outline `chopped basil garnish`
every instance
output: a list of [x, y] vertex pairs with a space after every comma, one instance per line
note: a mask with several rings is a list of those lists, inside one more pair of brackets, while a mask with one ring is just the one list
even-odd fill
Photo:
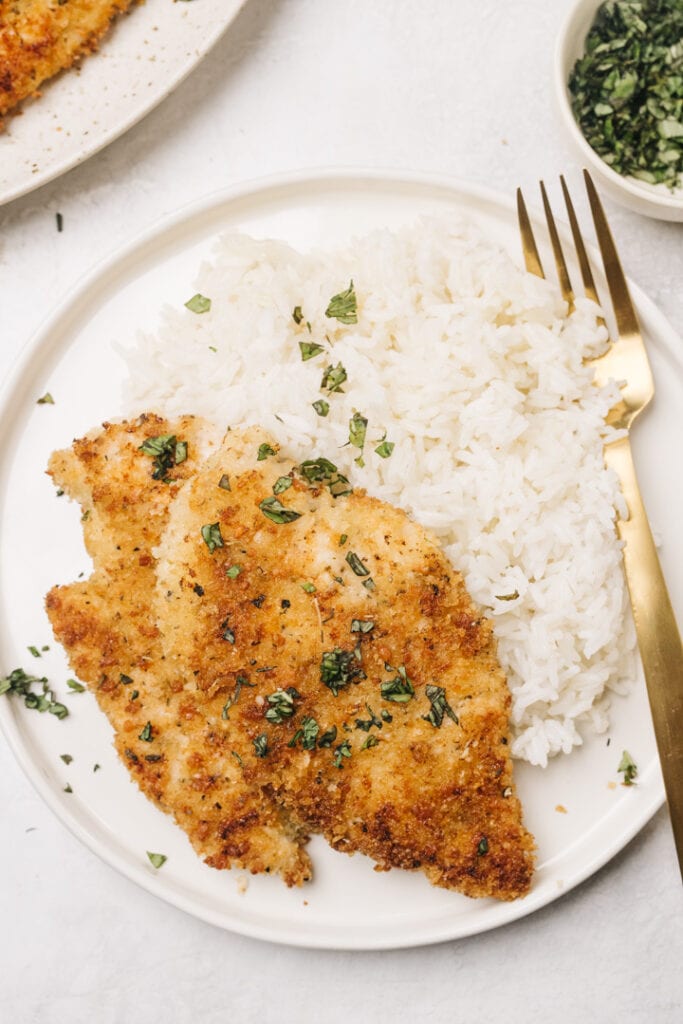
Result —
[[376, 589], [375, 584], [372, 578], [367, 578], [369, 579], [364, 580], [362, 585], [368, 590], [372, 591]]
[[324, 399], [320, 399], [312, 403], [312, 405], [317, 414], [322, 417], [327, 417], [330, 407], [328, 402]]
[[[24, 697], [24, 703], [27, 708], [52, 714], [60, 720], [68, 716], [68, 710], [65, 705], [55, 700], [46, 677], [36, 677], [26, 673], [22, 668], [17, 668], [4, 678], [0, 678], [0, 696], [4, 694]], [[41, 684], [41, 693], [35, 693], [32, 689], [33, 684]]]
[[315, 593], [317, 589], [314, 584], [308, 582], [304, 582], [306, 583], [301, 584], [302, 589], [307, 593]]
[[482, 856], [488, 853], [489, 847], [488, 841], [486, 837], [483, 837], [480, 841], [477, 848], [477, 852], [478, 856]]
[[411, 700], [414, 695], [414, 689], [412, 683], [408, 677], [404, 666], [399, 666], [397, 670], [399, 674], [396, 678], [381, 683], [380, 688], [381, 695], [385, 700], [397, 703], [406, 703]]
[[268, 752], [268, 745], [267, 734], [263, 733], [258, 736], [253, 740], [253, 744], [256, 756], [260, 758], [265, 758]]
[[316, 744], [316, 740], [319, 730], [319, 725], [313, 717], [303, 716], [300, 727], [294, 734], [292, 738], [288, 743], [288, 747], [294, 747], [300, 741], [303, 750], [311, 750], [315, 748]]
[[289, 687], [285, 690], [279, 689], [266, 697], [269, 705], [265, 713], [265, 718], [269, 721], [275, 724], [280, 724], [293, 715], [295, 710], [295, 700], [300, 699], [300, 695], [294, 687]]
[[153, 867], [157, 870], [162, 867], [167, 860], [167, 856], [159, 853], [154, 853], [147, 850], [147, 855], [149, 860]]
[[67, 679], [67, 685], [69, 689], [73, 692], [79, 693], [85, 691], [85, 686], [75, 680], [71, 679]]
[[303, 315], [302, 308], [300, 305], [296, 305], [292, 313], [292, 318], [297, 325], [301, 324], [304, 318]]
[[327, 366], [323, 373], [320, 387], [326, 389], [331, 393], [337, 392], [342, 394], [344, 389], [340, 386], [347, 380], [347, 373], [340, 361], [335, 368], [332, 364]]
[[44, 395], [37, 400], [36, 404], [55, 404], [53, 397], [48, 391]]
[[311, 460], [306, 460], [299, 465], [298, 470], [309, 483], [324, 483], [329, 489], [334, 498], [352, 493], [352, 489], [347, 478], [340, 473], [335, 464], [322, 457]]
[[228, 474], [223, 474], [220, 479], [218, 483], [218, 487], [224, 490], [229, 491], [231, 490], [230, 480]]
[[364, 674], [358, 663], [356, 652], [335, 647], [333, 651], [323, 653], [320, 669], [320, 677], [323, 684], [329, 688], [335, 697], [339, 694], [339, 690], [355, 680], [360, 681], [361, 678], [365, 678]]
[[147, 439], [139, 446], [139, 450], [153, 458], [153, 467], [152, 478], [164, 482], [170, 482], [169, 472], [174, 466], [178, 465], [187, 459], [187, 441], [178, 441], [175, 435], [159, 435]]
[[339, 546], [344, 546], [346, 543], [348, 539], [348, 535], [346, 534], [341, 534], [339, 540]]
[[56, 220], [56, 224], [57, 230], [60, 234], [63, 230], [63, 216], [60, 212], [56, 212], [55, 216]]
[[68, 754], [62, 754], [61, 756], [60, 754], [60, 759], [67, 765], [69, 765], [73, 760], [73, 759], [72, 755]]
[[238, 564], [234, 564], [226, 569], [225, 574], [228, 578], [235, 580], [241, 572], [241, 566]]
[[273, 522], [280, 525], [290, 523], [301, 517], [301, 513], [296, 512], [283, 506], [279, 500], [275, 497], [268, 497], [259, 502], [259, 507], [265, 516]]
[[651, 184], [664, 183], [672, 189], [680, 185], [683, 171], [683, 63], [681, 49], [683, 34], [683, 6], [679, 0], [617, 0], [600, 5], [584, 44], [584, 53], [576, 62], [568, 79], [573, 111], [586, 141], [612, 169], [623, 175], [631, 175]]
[[301, 342], [300, 340], [299, 345], [302, 361], [307, 361], [324, 352], [324, 347], [317, 343], [313, 342]]
[[323, 733], [318, 741], [318, 748], [330, 748], [337, 736], [337, 727], [334, 725]]
[[211, 299], [206, 297], [199, 293], [197, 293], [184, 304], [187, 309], [196, 314], [202, 314], [208, 312], [211, 308]]
[[63, 789], [64, 792], [69, 794], [73, 793], [73, 790], [70, 784], [67, 784]]
[[154, 738], [153, 733], [152, 723], [148, 721], [140, 733], [138, 738], [143, 741], [147, 742], [151, 742]]
[[356, 719], [355, 723], [355, 727], [365, 732], [369, 732], [374, 725], [377, 729], [382, 729], [383, 725], [382, 720], [376, 716], [371, 707], [366, 703], [366, 708], [369, 715], [369, 719]]
[[343, 758], [351, 758], [351, 747], [348, 740], [345, 740], [335, 748], [335, 755], [333, 761], [334, 766], [338, 768], [343, 768]]
[[131, 677], [125, 674], [121, 673], [119, 676], [119, 680], [123, 685], [127, 685], [132, 684], [133, 680]]
[[293, 482], [290, 476], [281, 476], [276, 481], [272, 488], [273, 494], [278, 495], [282, 493], [291, 487]]
[[349, 551], [346, 556], [346, 560], [356, 575], [360, 577], [369, 576], [369, 571], [355, 552]]
[[519, 593], [516, 589], [514, 592], [508, 594], [498, 595], [494, 595], [497, 600], [502, 601], [510, 601], [515, 600], [519, 598]]
[[434, 685], [427, 685], [425, 689], [426, 695], [431, 703], [431, 709], [427, 715], [422, 716], [423, 719], [430, 722], [435, 728], [440, 728], [445, 714], [458, 725], [458, 718], [450, 705], [447, 701], [444, 688]]
[[221, 626], [221, 634], [223, 639], [234, 645], [235, 643], [235, 635], [234, 631], [230, 628], [228, 624], [228, 620], [225, 620]]
[[390, 712], [383, 708], [381, 712], [381, 717], [384, 722], [390, 723], [393, 721], [393, 717]]
[[357, 313], [357, 301], [353, 281], [351, 281], [348, 288], [344, 291], [333, 296], [330, 300], [327, 308], [324, 314], [329, 318], [333, 318], [344, 324], [355, 324], [358, 322]]
[[366, 436], [368, 419], [355, 411], [349, 422], [349, 441], [351, 445], [357, 448], [362, 452], [364, 448]]
[[231, 755], [235, 758], [240, 766], [240, 767], [243, 766], [243, 761], [239, 753], [233, 750], [232, 752], [231, 750]]
[[368, 620], [353, 619], [351, 625], [351, 633], [355, 632], [363, 634], [367, 634], [373, 630], [375, 625], [374, 621]]
[[254, 688], [256, 684], [251, 684], [245, 676], [238, 675], [236, 679], [236, 684], [234, 694], [226, 700], [225, 704], [222, 710], [221, 717], [226, 721], [229, 717], [228, 712], [230, 707], [236, 704], [239, 700], [243, 687]]
[[383, 441], [375, 448], [375, 453], [384, 459], [389, 458], [394, 450], [395, 442]]
[[264, 443], [259, 446], [257, 456], [257, 461], [264, 461], [267, 457], [276, 455], [275, 449], [268, 443]]
[[222, 548], [224, 545], [219, 522], [204, 525], [201, 529], [201, 535], [208, 548], [209, 553], [213, 553], [217, 548]]
[[634, 781], [638, 773], [638, 769], [629, 752], [624, 749], [618, 769], [618, 773], [623, 773], [623, 786], [629, 786], [634, 785]]
[[374, 734], [369, 734], [366, 738], [360, 749], [363, 750], [371, 748], [378, 745], [379, 741], [378, 737]]

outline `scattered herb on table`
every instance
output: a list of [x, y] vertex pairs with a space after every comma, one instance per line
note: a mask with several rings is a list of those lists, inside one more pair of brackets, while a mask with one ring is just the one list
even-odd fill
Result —
[[196, 314], [202, 314], [211, 310], [211, 299], [206, 297], [199, 293], [197, 293], [184, 304], [187, 309]]
[[357, 311], [357, 301], [353, 281], [351, 281], [347, 289], [333, 296], [330, 300], [327, 308], [324, 314], [329, 318], [333, 318], [344, 324], [355, 324], [358, 322]]
[[618, 768], [618, 772], [623, 774], [624, 778], [622, 784], [625, 786], [635, 785], [634, 781], [638, 774], [638, 768], [628, 751], [624, 750]]
[[85, 692], [85, 686], [73, 679], [67, 679], [66, 683], [68, 687], [72, 692], [77, 693]]
[[43, 396], [38, 399], [36, 404], [40, 404], [41, 405], [46, 404], [55, 405], [54, 399], [50, 392], [46, 392]]
[[69, 765], [73, 760], [73, 756], [69, 754], [62, 754], [61, 756], [60, 754], [60, 759], [67, 765]]
[[147, 851], [147, 855], [150, 862], [154, 868], [158, 870], [167, 861], [167, 857], [163, 854]]
[[680, 185], [683, 171], [683, 0], [611, 0], [600, 7], [586, 41], [584, 55], [577, 60], [569, 78], [573, 111], [586, 140], [604, 161], [620, 174], [632, 176], [649, 183], [664, 183], [672, 189]]

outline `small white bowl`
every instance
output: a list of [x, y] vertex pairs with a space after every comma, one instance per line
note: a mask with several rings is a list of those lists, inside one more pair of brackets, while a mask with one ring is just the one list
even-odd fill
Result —
[[575, 61], [585, 52], [585, 41], [602, 0], [578, 0], [571, 9], [560, 31], [555, 52], [555, 88], [561, 114], [570, 135], [580, 154], [581, 161], [599, 181], [604, 191], [617, 202], [640, 214], [662, 220], [683, 222], [683, 186], [672, 191], [664, 184], [652, 185], [631, 177], [622, 176], [605, 163], [586, 141], [572, 111], [568, 80]]

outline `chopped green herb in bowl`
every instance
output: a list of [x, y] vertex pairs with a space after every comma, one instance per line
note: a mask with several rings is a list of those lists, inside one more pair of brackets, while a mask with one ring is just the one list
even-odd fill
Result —
[[599, 177], [601, 185], [614, 199], [643, 214], [670, 220], [683, 220], [683, 0], [578, 0], [564, 25], [557, 48], [555, 80], [561, 113], [586, 165]]

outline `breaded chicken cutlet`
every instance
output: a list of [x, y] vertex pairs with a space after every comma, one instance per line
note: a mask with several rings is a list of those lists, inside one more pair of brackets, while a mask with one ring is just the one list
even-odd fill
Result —
[[[508, 747], [509, 690], [497, 660], [490, 624], [473, 605], [461, 580], [430, 535], [399, 510], [352, 488], [327, 459], [315, 458], [298, 465], [280, 456], [275, 441], [257, 428], [231, 433], [207, 455], [194, 437], [201, 429], [193, 419], [162, 424], [149, 418], [112, 428], [52, 458], [50, 469], [55, 481], [83, 504], [87, 542], [97, 567], [90, 581], [52, 590], [47, 603], [55, 634], [65, 646], [75, 671], [94, 689], [117, 734], [117, 749], [145, 792], [173, 814], [210, 865], [279, 872], [292, 885], [311, 873], [302, 844], [309, 833], [321, 833], [336, 850], [369, 854], [380, 868], [421, 869], [432, 883], [472, 895], [513, 899], [527, 893], [533, 869], [533, 840], [522, 824]], [[163, 449], [152, 469], [143, 446]], [[174, 446], [187, 442], [186, 455], [175, 465]], [[147, 642], [131, 637], [131, 622]]]
[[108, 30], [114, 18], [132, 6], [134, 0], [32, 0], [0, 0], [0, 120], [26, 98], [37, 94], [42, 84], [60, 72], [69, 68], [82, 57], [96, 50], [101, 39]]

